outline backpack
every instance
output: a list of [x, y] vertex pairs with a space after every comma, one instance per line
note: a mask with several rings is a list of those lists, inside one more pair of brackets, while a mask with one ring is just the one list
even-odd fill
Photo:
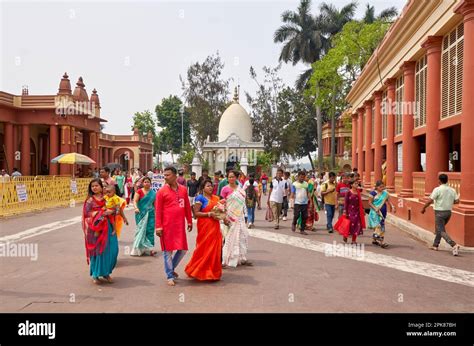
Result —
[[255, 188], [253, 185], [249, 185], [246, 189], [245, 191], [246, 195], [245, 201], [247, 209], [248, 208], [254, 208], [256, 203], [256, 198], [257, 198], [255, 190]]

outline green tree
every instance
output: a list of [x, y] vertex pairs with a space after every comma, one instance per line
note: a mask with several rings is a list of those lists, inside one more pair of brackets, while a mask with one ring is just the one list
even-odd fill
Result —
[[159, 142], [156, 129], [157, 130], [153, 115], [151, 111], [146, 110], [141, 112], [136, 112], [133, 117], [133, 125], [131, 126], [132, 132], [136, 127], [141, 135], [145, 136], [151, 131], [153, 138], [153, 151], [158, 153], [159, 149]]
[[223, 79], [222, 76], [224, 65], [218, 53], [207, 57], [203, 63], [196, 62], [188, 68], [185, 80], [180, 76], [184, 98], [187, 105], [187, 110], [189, 113], [192, 139], [194, 148], [200, 148], [208, 137], [212, 142], [217, 140], [219, 120], [229, 102], [229, 96], [230, 92], [229, 87], [230, 79]]
[[291, 121], [290, 105], [287, 100], [288, 96], [285, 91], [288, 88], [283, 84], [282, 79], [277, 75], [282, 65], [280, 64], [273, 68], [264, 66], [263, 69], [264, 74], [263, 81], [259, 81], [256, 73], [252, 66], [250, 69], [250, 76], [256, 83], [258, 87], [255, 95], [251, 95], [246, 92], [247, 101], [251, 108], [251, 113], [253, 128], [253, 136], [255, 141], [260, 141], [263, 137], [263, 143], [266, 151], [274, 153], [274, 161], [276, 162], [280, 159], [282, 155], [291, 153], [296, 144], [294, 141], [298, 137], [289, 133], [293, 129], [288, 126]]
[[[176, 154], [180, 152], [182, 148], [182, 126], [183, 124], [184, 144], [188, 144], [191, 140], [190, 133], [190, 115], [180, 99], [176, 96], [170, 96], [168, 98], [164, 98], [159, 105], [156, 106], [155, 111], [157, 119], [157, 123], [161, 130], [159, 134], [159, 146], [161, 151], [167, 152], [171, 151]], [[183, 120], [181, 116], [181, 111], [183, 111]]]
[[[344, 26], [343, 30], [334, 37], [332, 44], [333, 46], [323, 58], [313, 64], [314, 72], [309, 82], [311, 86], [308, 94], [317, 95], [316, 103], [328, 110], [332, 123], [333, 132], [335, 128], [335, 121], [347, 106], [345, 99], [353, 83], [387, 31], [388, 27], [387, 23], [380, 21], [369, 24], [359, 21], [351, 21]], [[331, 163], [334, 168], [335, 165], [335, 152], [334, 133], [331, 145]]]
[[195, 150], [193, 146], [189, 143], [185, 144], [183, 149], [178, 159], [178, 163], [184, 166], [187, 165], [187, 166], [191, 165], [192, 162], [195, 154]]

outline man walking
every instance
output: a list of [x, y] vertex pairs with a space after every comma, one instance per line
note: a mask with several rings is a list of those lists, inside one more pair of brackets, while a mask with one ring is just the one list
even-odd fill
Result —
[[197, 173], [193, 172], [191, 174], [191, 179], [187, 181], [187, 190], [189, 198], [189, 200], [191, 207], [194, 203], [194, 200], [197, 194], [199, 187], [199, 183], [197, 179], [196, 178], [196, 174]]
[[272, 209], [274, 217], [274, 222], [275, 224], [274, 229], [279, 229], [280, 213], [281, 215], [284, 193], [286, 188], [288, 188], [286, 182], [282, 179], [283, 171], [280, 167], [277, 171], [277, 174], [270, 184], [269, 196], [267, 202], [267, 206]]
[[295, 232], [297, 223], [301, 214], [301, 220], [300, 233], [304, 235], [309, 234], [305, 232], [305, 228], [308, 215], [308, 202], [310, 197], [308, 189], [308, 184], [305, 180], [306, 175], [304, 171], [299, 171], [297, 180], [292, 184], [291, 191], [291, 197], [294, 201], [294, 215], [292, 225], [292, 231]]
[[336, 199], [336, 188], [335, 181], [336, 175], [334, 172], [330, 172], [328, 181], [322, 184], [321, 189], [321, 194], [324, 198], [324, 202], [327, 220], [327, 229], [329, 233], [333, 233], [333, 218], [335, 213]]
[[435, 221], [435, 232], [436, 234], [433, 245], [429, 248], [433, 250], [437, 250], [442, 237], [446, 242], [452, 246], [452, 252], [454, 256], [458, 256], [460, 246], [451, 239], [447, 233], [445, 227], [451, 216], [453, 204], [459, 203], [459, 196], [453, 188], [447, 185], [448, 177], [446, 174], [439, 174], [439, 186], [434, 189], [431, 194], [430, 197], [423, 207], [420, 213], [424, 214], [428, 206], [434, 203]]
[[108, 185], [115, 185], [116, 183], [110, 176], [110, 168], [106, 166], [100, 170], [100, 177], [104, 185], [104, 187]]
[[187, 228], [188, 232], [192, 231], [192, 218], [191, 209], [186, 189], [187, 188], [177, 183], [177, 170], [173, 167], [166, 167], [164, 173], [165, 185], [157, 193], [155, 207], [155, 229], [156, 235], [160, 237], [161, 246], [163, 253], [165, 273], [168, 281], [168, 285], [175, 286], [175, 280], [178, 276], [176, 269], [178, 265], [188, 250], [185, 228], [185, 219], [187, 222]]

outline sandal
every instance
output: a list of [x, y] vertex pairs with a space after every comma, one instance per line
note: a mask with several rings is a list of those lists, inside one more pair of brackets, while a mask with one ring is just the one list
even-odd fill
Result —
[[110, 275], [106, 276], [103, 278], [105, 279], [107, 283], [113, 283], [113, 280]]
[[388, 247], [390, 245], [386, 243], [382, 243], [384, 244], [380, 244], [381, 248], [385, 248], [384, 249]]
[[438, 251], [438, 247], [434, 246], [429, 247], [430, 250]]

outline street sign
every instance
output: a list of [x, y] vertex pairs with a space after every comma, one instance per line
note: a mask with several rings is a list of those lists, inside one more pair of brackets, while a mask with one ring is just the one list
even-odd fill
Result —
[[26, 202], [28, 198], [27, 197], [27, 192], [26, 185], [22, 184], [20, 185], [16, 185], [16, 189], [19, 203], [20, 202]]
[[165, 183], [164, 176], [161, 174], [153, 174], [152, 181], [152, 188], [154, 191], [158, 191]]

